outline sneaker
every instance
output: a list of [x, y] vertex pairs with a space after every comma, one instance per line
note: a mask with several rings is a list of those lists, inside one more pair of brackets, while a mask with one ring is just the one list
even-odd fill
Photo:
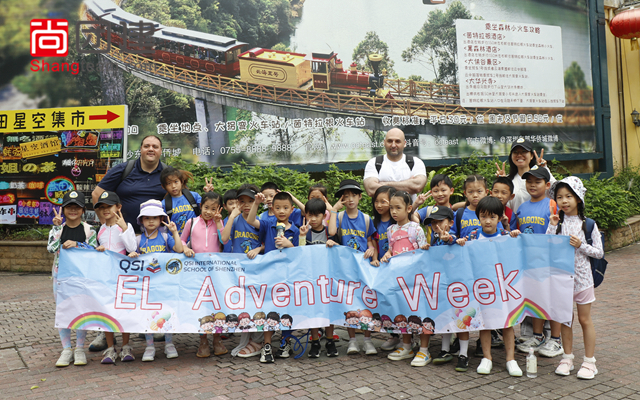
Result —
[[428, 364], [432, 361], [432, 358], [429, 352], [425, 353], [419, 350], [411, 362], [411, 366], [418, 367], [426, 366]]
[[86, 353], [85, 352], [83, 348], [76, 348], [74, 351], [74, 365], [78, 366], [82, 366], [87, 365]]
[[495, 330], [491, 330], [491, 334], [492, 338], [491, 345], [492, 348], [503, 347], [504, 345], [504, 341], [500, 335], [499, 331]]
[[521, 336], [517, 338], [516, 338], [515, 342], [517, 343], [515, 344], [520, 344], [530, 340], [533, 337], [531, 336]]
[[380, 348], [385, 351], [390, 351], [396, 349], [402, 343], [400, 338], [398, 337], [391, 337], [383, 343]]
[[598, 371], [596, 367], [595, 362], [590, 362], [584, 361], [581, 366], [580, 370], [578, 371], [577, 376], [580, 379], [588, 379], [588, 380], [592, 379], [597, 375]]
[[466, 372], [468, 369], [469, 358], [468, 357], [463, 355], [459, 355], [458, 358], [457, 364], [455, 368], [455, 371], [460, 372]]
[[135, 360], [135, 358], [132, 351], [132, 347], [130, 345], [127, 345], [123, 346], [121, 351], [120, 354], [120, 358], [122, 362], [130, 362]]
[[155, 357], [155, 347], [153, 346], [148, 346], [147, 348], [146, 346], [142, 359], [143, 362], [147, 362], [154, 361]]
[[66, 367], [70, 365], [74, 358], [74, 353], [72, 349], [70, 348], [64, 348], [60, 356], [56, 363], [56, 367]]
[[364, 342], [364, 346], [365, 354], [368, 355], [376, 355], [377, 353], [377, 351], [374, 345], [371, 340], [366, 340], [365, 338]]
[[[89, 347], [89, 351], [93, 352], [104, 351], [108, 346], [106, 341], [106, 337], [104, 332], [100, 332], [96, 338], [92, 341]], [[115, 343], [115, 336], [114, 338], [114, 345]]]
[[348, 356], [349, 355], [358, 354], [360, 351], [359, 347], [356, 341], [354, 340], [350, 340], [349, 343], [347, 351]]
[[492, 367], [492, 361], [486, 358], [483, 358], [480, 364], [477, 369], [477, 373], [479, 374], [486, 375], [490, 374]]
[[117, 358], [117, 354], [114, 347], [108, 347], [103, 353], [103, 357], [101, 361], [102, 364], [114, 364]]
[[539, 355], [546, 357], [555, 357], [565, 353], [560, 340], [554, 339], [549, 339], [539, 350]]
[[573, 353], [569, 355], [565, 354], [559, 364], [555, 371], [556, 375], [566, 376], [570, 375], [570, 372], [574, 370], [574, 364], [573, 362], [574, 358]]
[[173, 343], [166, 343], [164, 352], [165, 352], [167, 358], [170, 359], [176, 358], [178, 357], [178, 353]]
[[289, 358], [292, 352], [292, 347], [290, 343], [285, 341], [285, 343], [280, 346], [278, 353], [278, 357], [283, 358]]
[[510, 376], [516, 377], [520, 377], [524, 374], [518, 365], [517, 361], [513, 360], [509, 361], [507, 361], [506, 366], [506, 368]]
[[412, 358], [414, 357], [414, 353], [411, 349], [411, 345], [409, 344], [402, 344], [404, 345], [388, 355], [388, 359], [395, 361], [404, 360], [402, 359]]
[[483, 357], [483, 353], [480, 339], [477, 339], [474, 354], [475, 357]]
[[339, 354], [334, 340], [327, 339], [325, 345], [325, 349], [328, 357], [337, 357], [338, 355]]
[[321, 345], [319, 340], [311, 340], [311, 347], [309, 351], [308, 356], [310, 358], [319, 358], [320, 356]]
[[450, 345], [450, 349], [449, 353], [452, 355], [456, 355], [459, 353], [460, 349], [460, 342], [458, 338], [456, 337], [452, 342]]
[[545, 338], [543, 335], [541, 339], [536, 338], [538, 337], [533, 336], [528, 340], [516, 346], [517, 350], [520, 352], [524, 353], [528, 353], [530, 348], [534, 348], [534, 352], [539, 350], [545, 342]]
[[433, 359], [433, 364], [435, 365], [439, 365], [444, 364], [450, 362], [453, 358], [453, 356], [448, 351], [442, 350], [437, 357]]
[[260, 361], [262, 363], [274, 363], [275, 361], [273, 356], [271, 344], [267, 343], [265, 343], [263, 347], [262, 346]]

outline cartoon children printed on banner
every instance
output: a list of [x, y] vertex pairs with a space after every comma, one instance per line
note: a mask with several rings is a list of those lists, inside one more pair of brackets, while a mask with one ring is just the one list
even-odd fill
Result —
[[293, 319], [288, 313], [281, 316], [276, 312], [270, 312], [266, 314], [261, 311], [257, 311], [251, 319], [250, 313], [244, 312], [239, 315], [231, 314], [226, 315], [221, 312], [210, 314], [198, 319], [200, 326], [200, 332], [209, 334], [214, 333], [223, 333], [248, 332], [252, 330], [260, 331], [267, 331], [290, 330], [293, 323]]
[[398, 333], [433, 334], [435, 330], [435, 322], [429, 317], [422, 318], [416, 315], [412, 315], [407, 318], [405, 315], [397, 315], [393, 320], [387, 315], [381, 315], [378, 313], [373, 313], [369, 310], [359, 310], [345, 312], [345, 326], [357, 329], [366, 330], [377, 332]]

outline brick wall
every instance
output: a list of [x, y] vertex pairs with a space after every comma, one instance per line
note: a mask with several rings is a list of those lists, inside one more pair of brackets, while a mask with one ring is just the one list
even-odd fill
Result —
[[627, 219], [627, 226], [621, 227], [609, 232], [605, 236], [605, 252], [626, 246], [640, 240], [640, 215], [638, 215]]
[[0, 271], [13, 272], [50, 272], [53, 264], [53, 255], [47, 252], [47, 241], [2, 241], [0, 244]]

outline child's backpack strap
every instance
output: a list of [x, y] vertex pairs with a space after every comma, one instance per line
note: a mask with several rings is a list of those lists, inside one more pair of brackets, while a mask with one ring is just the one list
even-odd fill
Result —
[[[603, 281], [606, 270], [608, 263], [604, 258], [598, 259], [588, 257], [590, 262], [594, 283], [594, 287], [598, 287]], [[595, 220], [586, 217], [585, 223], [586, 227], [585, 238], [588, 245], [592, 245], [593, 241], [592, 236], [595, 225]], [[604, 244], [604, 240], [600, 240]]]
[[595, 224], [594, 220], [590, 218], [586, 218], [585, 222], [586, 222], [585, 240], [586, 239], [588, 245], [592, 245], [592, 235]]
[[[188, 189], [182, 189], [182, 193], [185, 197], [189, 203], [192, 209], [196, 216], [199, 216], [201, 212], [200, 207], [193, 195]], [[172, 196], [167, 193], [164, 198], [165, 204], [165, 210], [170, 220], [173, 213], [173, 209]]]
[[466, 207], [461, 207], [463, 208], [459, 208], [456, 212], [455, 220], [456, 228], [456, 232], [460, 238], [461, 236], [462, 238], [461, 231], [461, 221]]
[[370, 225], [371, 221], [370, 215], [363, 213], [365, 222], [365, 236], [366, 236], [369, 230]]

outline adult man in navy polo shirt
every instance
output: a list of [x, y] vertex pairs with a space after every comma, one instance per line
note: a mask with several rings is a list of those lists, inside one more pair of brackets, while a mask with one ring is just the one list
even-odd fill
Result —
[[160, 177], [162, 166], [160, 159], [162, 152], [162, 143], [160, 139], [152, 134], [143, 138], [140, 150], [140, 157], [135, 161], [134, 166], [130, 173], [122, 181], [122, 175], [128, 163], [121, 163], [110, 169], [92, 193], [92, 197], [94, 204], [105, 190], [116, 192], [122, 201], [122, 213], [125, 221], [131, 224], [136, 232], [140, 233], [140, 228], [136, 222], [136, 218], [140, 210], [140, 204], [151, 199], [162, 200], [166, 193], [161, 184]]

